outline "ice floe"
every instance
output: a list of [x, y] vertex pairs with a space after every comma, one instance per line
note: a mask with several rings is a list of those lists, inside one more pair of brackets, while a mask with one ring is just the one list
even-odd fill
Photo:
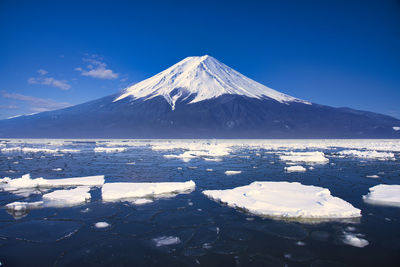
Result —
[[175, 245], [181, 243], [181, 241], [179, 237], [171, 236], [160, 236], [162, 237], [154, 238], [153, 241], [157, 247], [164, 246]]
[[148, 183], [107, 183], [103, 185], [102, 190], [102, 199], [105, 201], [116, 201], [125, 199], [142, 198], [147, 198], [167, 196], [173, 194], [183, 193], [191, 191], [195, 189], [195, 184], [192, 180], [185, 182], [170, 182]]
[[94, 224], [95, 228], [102, 229], [107, 228], [111, 225], [109, 223], [105, 222], [97, 222]]
[[18, 202], [13, 202], [6, 205], [5, 206], [5, 207], [7, 210], [18, 211], [30, 210], [31, 209], [39, 208], [43, 205], [43, 201], [29, 202], [22, 202], [16, 201]]
[[241, 171], [228, 170], [224, 172], [226, 176], [227, 175], [229, 176], [234, 175], [240, 174], [243, 172]]
[[307, 169], [302, 166], [296, 165], [297, 166], [293, 166], [285, 167], [285, 171], [288, 172], [305, 172], [306, 170]]
[[86, 202], [86, 201], [91, 199], [91, 196], [89, 192], [91, 187], [87, 186], [81, 186], [83, 187], [78, 187], [73, 189], [61, 190], [56, 190], [50, 193], [44, 194], [43, 197], [46, 206], [72, 206], [80, 204]]
[[368, 175], [365, 177], [370, 178], [376, 179], [380, 177], [377, 175]]
[[361, 237], [363, 235], [351, 233], [345, 232], [342, 239], [343, 243], [356, 247], [362, 248], [370, 244], [369, 243], [369, 242]]
[[281, 161], [294, 162], [313, 163], [324, 164], [329, 162], [329, 159], [324, 156], [326, 155], [322, 152], [314, 151], [316, 152], [288, 152], [280, 156]]
[[392, 206], [399, 206], [400, 208], [400, 185], [391, 185], [381, 184], [373, 187], [369, 188], [369, 192], [368, 194], [363, 196], [364, 201], [368, 203], [373, 204]]
[[254, 182], [249, 185], [225, 190], [207, 190], [202, 193], [212, 199], [226, 204], [231, 207], [243, 209], [251, 213], [258, 215], [293, 218], [348, 218], [361, 216], [361, 211], [342, 199], [332, 196], [329, 190], [321, 187], [304, 185], [296, 182]]
[[400, 131], [400, 126], [396, 126], [392, 127], [394, 129], [392, 130], [399, 131]]
[[103, 152], [108, 153], [123, 152], [127, 150], [127, 148], [123, 147], [95, 147], [94, 150], [94, 152]]
[[345, 151], [340, 151], [338, 154], [343, 156], [360, 158], [367, 159], [390, 160], [395, 160], [395, 156], [394, 153], [388, 152], [369, 151], [349, 150], [343, 150]]
[[0, 189], [3, 189], [5, 191], [13, 191], [22, 188], [34, 188], [38, 187], [45, 188], [59, 187], [76, 186], [102, 186], [104, 183], [104, 176], [102, 175], [97, 176], [81, 177], [72, 178], [54, 179], [45, 179], [41, 177], [40, 178], [32, 179], [28, 173], [20, 178], [10, 179], [12, 178], [7, 177], [0, 179]]

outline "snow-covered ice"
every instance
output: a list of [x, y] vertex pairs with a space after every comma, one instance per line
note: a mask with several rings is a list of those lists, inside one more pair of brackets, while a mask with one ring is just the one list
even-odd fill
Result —
[[254, 182], [249, 185], [225, 190], [206, 190], [202, 193], [215, 200], [226, 204], [231, 207], [244, 209], [251, 213], [258, 215], [281, 217], [296, 218], [300, 217], [305, 218], [348, 218], [361, 216], [361, 211], [342, 199], [332, 196], [329, 190], [321, 187], [304, 185], [296, 182]]
[[305, 172], [306, 170], [307, 169], [302, 166], [296, 165], [297, 166], [293, 166], [285, 167], [285, 171], [288, 172]]
[[235, 175], [243, 173], [241, 172], [243, 171], [228, 170], [224, 172], [226, 176], [227, 175], [230, 176], [231, 175]]
[[153, 241], [157, 247], [164, 246], [175, 245], [181, 243], [181, 241], [179, 237], [171, 236], [160, 236], [162, 237], [154, 238]]
[[369, 151], [349, 150], [343, 150], [345, 151], [341, 151], [337, 154], [344, 156], [350, 157], [354, 157], [366, 159], [370, 159], [387, 160], [395, 160], [395, 156], [394, 153], [388, 152]]
[[280, 159], [283, 161], [294, 162], [315, 163], [324, 164], [329, 162], [329, 159], [324, 156], [326, 155], [322, 152], [316, 152], [289, 152], [285, 153], [282, 155], [280, 155]]
[[362, 248], [370, 244], [369, 243], [369, 242], [358, 235], [359, 234], [349, 233], [345, 232], [343, 237], [342, 239], [343, 243], [356, 247]]
[[107, 228], [111, 225], [109, 223], [105, 222], [97, 222], [94, 224], [95, 228], [102, 229]]
[[87, 186], [82, 186], [84, 187], [79, 187], [72, 189], [60, 190], [56, 190], [50, 193], [44, 194], [43, 197], [46, 206], [71, 206], [80, 204], [86, 202], [86, 201], [91, 199], [91, 196], [89, 192], [91, 187]]
[[43, 201], [29, 202], [22, 202], [16, 201], [18, 202], [13, 202], [6, 205], [6, 209], [16, 211], [31, 210], [29, 209], [39, 208], [43, 205]]
[[127, 150], [127, 148], [123, 147], [95, 147], [94, 150], [94, 152], [103, 152], [108, 153], [123, 152]]
[[22, 188], [33, 188], [37, 187], [48, 188], [56, 187], [79, 186], [102, 186], [104, 183], [104, 175], [84, 177], [69, 178], [57, 179], [45, 179], [41, 177], [35, 179], [31, 179], [29, 173], [19, 178], [12, 179], [7, 177], [0, 179], [0, 189], [3, 189], [5, 191], [11, 191], [16, 190]]
[[148, 198], [167, 195], [187, 192], [191, 191], [195, 189], [195, 184], [192, 180], [185, 182], [176, 182], [142, 183], [105, 183], [102, 188], [102, 199], [105, 201], [117, 201], [122, 199], [137, 198]]
[[373, 204], [392, 206], [400, 206], [400, 185], [393, 185], [382, 184], [369, 188], [369, 192], [368, 194], [363, 196], [364, 201], [368, 203]]

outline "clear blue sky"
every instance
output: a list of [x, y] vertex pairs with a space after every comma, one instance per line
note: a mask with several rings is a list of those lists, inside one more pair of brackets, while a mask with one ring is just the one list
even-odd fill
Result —
[[36, 1], [0, 0], [0, 118], [58, 108], [81, 103], [114, 93], [123, 88], [153, 75], [188, 56], [209, 54], [247, 76], [270, 87], [296, 97], [317, 103], [339, 107], [344, 106], [387, 114], [400, 118], [400, 1], [392, 0], [358, 1], [344, 0], [288, 1], [284, 0], [268, 1], [117, 1]]

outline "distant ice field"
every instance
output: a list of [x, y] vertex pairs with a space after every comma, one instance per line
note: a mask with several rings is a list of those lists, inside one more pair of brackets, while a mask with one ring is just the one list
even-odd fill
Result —
[[[400, 239], [397, 233], [400, 226], [400, 201], [398, 196], [400, 181], [400, 140], [194, 140], [126, 140], [0, 139], [0, 262], [6, 266], [25, 266], [34, 263], [43, 266], [66, 266], [99, 262], [105, 265], [125, 265], [129, 262], [158, 266], [212, 266], [217, 264], [248, 266], [261, 265], [273, 266], [296, 265], [309, 266], [330, 265], [397, 265]], [[28, 254], [21, 258], [21, 250]]]

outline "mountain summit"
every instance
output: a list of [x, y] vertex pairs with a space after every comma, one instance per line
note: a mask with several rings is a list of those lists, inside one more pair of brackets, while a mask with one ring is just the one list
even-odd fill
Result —
[[262, 99], [270, 98], [282, 103], [289, 102], [295, 102], [308, 103], [308, 102], [286, 95], [265, 86], [243, 75], [210, 56], [207, 55], [199, 57], [188, 57], [154, 76], [125, 89], [123, 93], [113, 101], [118, 101], [130, 96], [136, 99], [143, 99], [147, 100], [162, 95], [171, 106], [174, 111], [177, 99], [184, 100], [193, 97], [189, 103], [194, 103], [218, 97], [226, 94], [246, 96], [251, 98]]
[[265, 86], [241, 74], [208, 55], [199, 57], [188, 57], [163, 71], [118, 93], [68, 108], [9, 119], [0, 121], [0, 137], [19, 138], [400, 138], [400, 120], [389, 116], [346, 108], [337, 108], [311, 103], [279, 92]]

